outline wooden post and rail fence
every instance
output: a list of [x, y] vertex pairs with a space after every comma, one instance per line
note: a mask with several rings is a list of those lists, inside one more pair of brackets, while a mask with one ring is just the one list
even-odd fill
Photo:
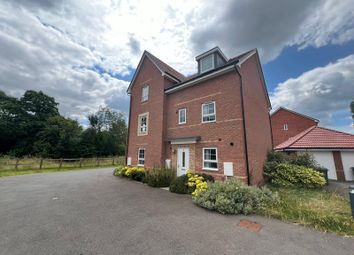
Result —
[[6, 157], [0, 158], [0, 171], [19, 170], [26, 170], [49, 169], [76, 168], [93, 167], [112, 166], [124, 164], [124, 156], [106, 157], [84, 158], [61, 158], [57, 159], [45, 158], [10, 158]]

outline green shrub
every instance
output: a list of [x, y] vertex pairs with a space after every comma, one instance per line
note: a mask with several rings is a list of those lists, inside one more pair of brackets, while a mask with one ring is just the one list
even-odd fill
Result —
[[205, 181], [209, 182], [213, 182], [211, 183], [215, 182], [214, 177], [211, 175], [210, 175], [203, 173], [195, 173], [198, 175], [203, 177]]
[[144, 168], [140, 167], [121, 166], [118, 166], [114, 171], [113, 175], [123, 177], [127, 177], [134, 180], [139, 181], [143, 181], [144, 179], [146, 174]]
[[265, 206], [271, 203], [277, 202], [277, 196], [272, 193], [269, 189], [265, 188], [250, 187], [246, 186], [236, 179], [231, 179], [224, 182], [211, 183], [206, 190], [196, 195], [193, 199], [194, 203], [202, 207], [224, 214], [246, 214], [254, 213], [265, 208]]
[[137, 172], [132, 172], [130, 178], [137, 181], [142, 182], [143, 182], [146, 174], [145, 171], [141, 171]]
[[187, 185], [188, 181], [188, 176], [186, 175], [182, 175], [173, 180], [170, 185], [170, 192], [181, 194], [186, 194], [190, 193]]
[[288, 163], [292, 164], [306, 167], [311, 168], [315, 168], [317, 167], [317, 163], [312, 155], [311, 155], [307, 153], [303, 153], [295, 156], [289, 157]]
[[267, 156], [267, 160], [265, 161], [269, 162], [284, 163], [286, 163], [288, 159], [288, 156], [282, 152], [274, 151], [269, 151], [271, 152], [268, 152]]
[[127, 167], [123, 165], [119, 165], [117, 168], [116, 167], [113, 173], [113, 175], [122, 177], [123, 175], [124, 177], [125, 172], [127, 169]]
[[161, 167], [155, 167], [146, 172], [146, 174], [144, 182], [146, 182], [149, 186], [154, 187], [169, 187], [172, 181], [174, 180], [175, 176], [175, 170]]
[[325, 179], [321, 173], [312, 169], [307, 167], [289, 164], [278, 164], [276, 168], [270, 173], [268, 173], [271, 178], [271, 181], [273, 184], [285, 187], [293, 187], [314, 188], [318, 188], [322, 187], [326, 183]]

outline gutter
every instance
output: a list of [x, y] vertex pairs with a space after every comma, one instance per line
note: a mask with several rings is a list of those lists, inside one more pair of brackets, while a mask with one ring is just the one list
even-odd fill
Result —
[[248, 153], [248, 147], [246, 129], [246, 125], [244, 107], [243, 86], [243, 80], [240, 69], [241, 68], [238, 64], [234, 66], [238, 75], [239, 75], [240, 79], [240, 91], [241, 101], [242, 119], [243, 127], [244, 133], [243, 131], [244, 141], [244, 146], [246, 163], [247, 179], [247, 183], [249, 187], [251, 185], [250, 174], [249, 162]]

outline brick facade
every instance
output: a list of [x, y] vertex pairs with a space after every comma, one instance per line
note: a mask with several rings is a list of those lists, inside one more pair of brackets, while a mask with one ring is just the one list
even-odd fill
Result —
[[[278, 110], [271, 115], [271, 121], [273, 141], [273, 146], [275, 147], [280, 144], [309, 128], [318, 124], [318, 121], [310, 117], [296, 113], [287, 109], [283, 108], [279, 108]], [[287, 125], [287, 130], [284, 130], [284, 125]]]
[[[272, 149], [269, 112], [268, 95], [262, 83], [262, 75], [257, 52], [242, 64], [240, 76], [236, 69], [216, 77], [168, 94], [164, 93], [164, 89], [174, 85], [172, 81], [161, 74], [159, 70], [148, 58], [144, 59], [141, 66], [131, 87], [131, 100], [127, 157], [131, 158], [133, 166], [137, 164], [138, 148], [145, 148], [145, 167], [150, 168], [156, 165], [163, 165], [166, 159], [170, 159], [173, 168], [177, 168], [177, 153], [178, 147], [189, 147], [190, 169], [196, 172], [204, 172], [212, 175], [218, 179], [224, 179], [224, 173], [223, 162], [233, 162], [233, 175], [245, 182], [248, 182], [246, 152], [245, 148], [248, 147], [249, 168], [251, 179], [251, 184], [260, 184], [263, 180], [263, 165], [267, 151]], [[203, 148], [217, 148], [218, 164], [218, 170], [203, 170]], [[212, 101], [216, 103], [216, 122], [202, 123], [202, 104]], [[137, 136], [138, 122], [138, 115], [149, 111], [149, 119], [148, 136]], [[187, 137], [200, 137], [196, 143], [184, 144], [170, 144], [173, 140]], [[149, 98], [147, 102], [141, 103], [141, 89], [146, 84], [150, 85]], [[182, 108], [186, 108], [186, 124], [178, 124], [178, 111]], [[242, 109], [244, 110], [246, 131], [244, 127]], [[242, 92], [244, 101], [243, 106], [241, 96]], [[241, 75], [243, 83], [241, 87]]]

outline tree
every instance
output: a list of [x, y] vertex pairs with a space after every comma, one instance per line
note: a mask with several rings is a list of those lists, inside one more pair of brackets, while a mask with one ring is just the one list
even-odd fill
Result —
[[354, 99], [353, 99], [350, 105], [351, 110], [352, 114], [352, 118], [354, 119]]
[[8, 96], [2, 91], [0, 91], [0, 154], [5, 153], [13, 148], [17, 144], [18, 137], [22, 136], [24, 131], [21, 124], [22, 122], [21, 120], [24, 114], [21, 107], [19, 102], [16, 98]]
[[52, 116], [46, 121], [44, 129], [38, 133], [37, 140], [34, 144], [34, 152], [38, 155], [45, 157], [57, 158], [66, 157], [77, 157], [81, 155], [79, 145], [80, 147], [80, 136], [82, 132], [82, 128], [76, 120], [65, 118], [61, 116]]
[[37, 91], [28, 90], [24, 94], [19, 101], [21, 107], [21, 111], [23, 115], [21, 117], [21, 127], [24, 131], [24, 133], [19, 139], [14, 149], [16, 155], [31, 155], [34, 151], [33, 144], [36, 142], [38, 133], [44, 128], [48, 119], [55, 116], [60, 116], [57, 106], [58, 104], [53, 97], [46, 95], [42, 91], [36, 92]]
[[88, 116], [90, 127], [86, 130], [84, 132], [82, 136], [82, 143], [87, 146], [86, 152], [91, 154], [94, 146], [96, 155], [104, 156], [111, 155], [124, 155], [127, 132], [127, 128], [123, 114], [114, 111], [107, 107], [100, 107], [98, 111], [94, 114]]

